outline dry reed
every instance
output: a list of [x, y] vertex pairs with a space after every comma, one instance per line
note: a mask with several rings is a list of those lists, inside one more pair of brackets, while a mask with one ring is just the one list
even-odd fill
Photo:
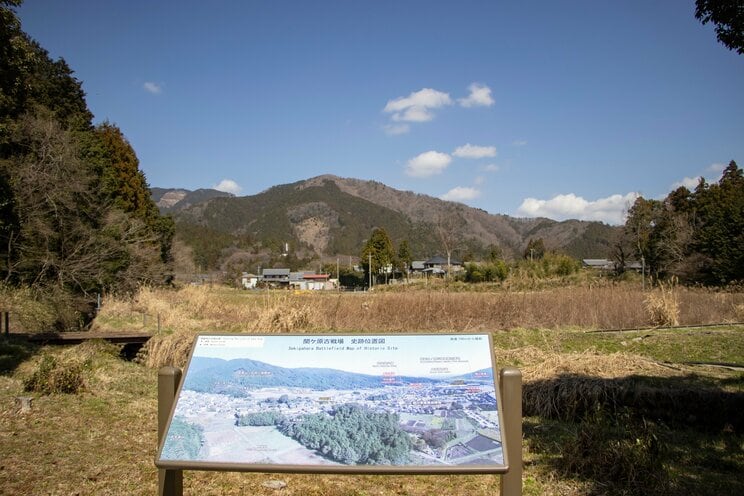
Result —
[[600, 408], [614, 409], [625, 390], [625, 386], [621, 379], [640, 374], [658, 377], [682, 376], [681, 372], [664, 366], [641, 356], [625, 353], [606, 354], [593, 351], [563, 354], [543, 352], [539, 349], [530, 347], [525, 350], [517, 349], [507, 352], [513, 356], [528, 357], [529, 362], [521, 368], [525, 384], [523, 398], [525, 414], [565, 420], [572, 420]]
[[158, 368], [166, 366], [184, 367], [188, 359], [195, 337], [193, 333], [186, 331], [181, 331], [166, 335], [155, 336], [148, 341], [139, 352], [137, 359], [140, 362], [151, 368]]
[[[642, 327], [649, 323], [643, 310], [649, 293], [632, 286], [566, 288], [535, 292], [513, 292], [462, 293], [421, 291], [400, 293], [284, 294], [267, 293], [264, 297], [237, 291], [230, 293], [232, 301], [227, 301], [224, 290], [218, 291], [196, 288], [187, 288], [178, 292], [150, 291], [138, 298], [139, 303], [146, 299], [149, 313], [162, 313], [165, 326], [175, 329], [203, 328], [205, 323], [220, 327], [257, 331], [302, 330], [384, 331], [389, 332], [495, 330], [499, 329], [580, 327], [593, 329]], [[675, 288], [673, 292], [665, 290], [667, 306], [677, 317], [676, 322], [685, 325], [717, 323], [736, 320], [744, 305], [744, 293], [720, 293], [701, 289]], [[281, 315], [295, 312], [296, 316], [285, 323]]]
[[679, 325], [679, 304], [675, 290], [674, 285], [667, 287], [661, 284], [658, 289], [648, 295], [645, 301], [645, 306], [649, 316], [649, 323], [653, 326], [675, 326]]
[[[596, 287], [574, 287], [531, 292], [452, 292], [441, 290], [369, 293], [330, 293], [248, 292], [223, 288], [187, 287], [177, 291], [144, 288], [132, 299], [106, 298], [94, 326], [99, 329], [127, 325], [125, 316], [140, 314], [159, 315], [166, 336], [155, 337], [145, 350], [155, 358], [143, 360], [150, 366], [160, 366], [164, 360], [177, 360], [182, 364], [193, 334], [197, 332], [445, 332], [487, 332], [520, 328], [629, 328], [649, 325], [644, 308], [650, 294], [632, 285], [604, 285]], [[677, 322], [687, 325], [704, 324], [738, 320], [737, 309], [744, 306], [744, 295], [740, 293], [723, 293], [678, 287], [674, 289], [673, 301], [679, 315]]]

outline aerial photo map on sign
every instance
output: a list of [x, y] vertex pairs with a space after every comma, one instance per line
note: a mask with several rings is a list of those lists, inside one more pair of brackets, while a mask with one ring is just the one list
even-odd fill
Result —
[[490, 336], [485, 334], [308, 335], [198, 335], [156, 460], [159, 467], [218, 468], [222, 466], [257, 471], [288, 470], [333, 472], [360, 471], [502, 472], [506, 470]]

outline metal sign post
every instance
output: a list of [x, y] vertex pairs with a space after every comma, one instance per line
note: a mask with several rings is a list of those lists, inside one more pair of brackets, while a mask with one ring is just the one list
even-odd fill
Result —
[[[158, 442], [161, 443], [166, 431], [166, 429], [178, 388], [180, 384], [182, 373], [180, 369], [173, 367], [164, 367], [160, 369], [158, 377]], [[158, 496], [183, 496], [183, 474], [182, 470], [163, 469], [158, 469], [159, 489]]]
[[502, 431], [507, 443], [511, 448], [509, 452], [509, 470], [501, 478], [500, 496], [518, 496], [522, 494], [522, 474], [523, 470], [522, 453], [522, 378], [520, 370], [511, 366], [499, 370], [499, 380], [501, 396], [500, 400], [503, 406], [504, 417]]

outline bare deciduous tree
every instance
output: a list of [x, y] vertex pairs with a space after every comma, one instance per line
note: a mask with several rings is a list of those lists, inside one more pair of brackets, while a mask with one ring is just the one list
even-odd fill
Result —
[[446, 275], [448, 279], [451, 271], [451, 265], [452, 253], [460, 246], [463, 237], [462, 228], [464, 221], [456, 212], [449, 212], [438, 216], [436, 228], [438, 237], [446, 254], [447, 260], [447, 268]]

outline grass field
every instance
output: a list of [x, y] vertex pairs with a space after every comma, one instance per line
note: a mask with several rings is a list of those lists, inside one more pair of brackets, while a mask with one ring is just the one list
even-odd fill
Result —
[[[157, 477], [154, 465], [157, 432], [156, 397], [157, 368], [164, 362], [183, 362], [195, 331], [338, 332], [398, 332], [412, 329], [432, 332], [491, 331], [498, 366], [517, 365], [524, 377], [524, 492], [531, 495], [616, 494], [744, 494], [744, 415], [744, 369], [735, 367], [744, 365], [744, 327], [732, 323], [741, 319], [742, 294], [674, 289], [680, 329], [650, 329], [622, 332], [590, 332], [598, 329], [649, 326], [648, 295], [633, 287], [605, 286], [528, 293], [496, 292], [465, 293], [445, 291], [329, 295], [325, 294], [249, 293], [221, 288], [186, 288], [178, 292], [143, 291], [135, 299], [107, 299], [94, 325], [100, 329], [143, 328], [143, 314], [161, 317], [161, 335], [154, 337], [138, 364], [120, 359], [116, 346], [93, 342], [69, 348], [35, 347], [13, 338], [0, 344], [0, 494], [155, 494]], [[185, 472], [185, 494], [379, 495], [492, 494], [499, 490], [497, 476], [346, 476]], [[76, 394], [25, 392], [24, 385], [48, 355], [55, 357], [58, 368], [79, 371], [84, 388]], [[31, 412], [20, 413], [16, 397], [33, 396]], [[272, 489], [267, 481], [285, 481], [284, 489]], [[694, 327], [715, 322], [733, 322], [712, 327]]]

